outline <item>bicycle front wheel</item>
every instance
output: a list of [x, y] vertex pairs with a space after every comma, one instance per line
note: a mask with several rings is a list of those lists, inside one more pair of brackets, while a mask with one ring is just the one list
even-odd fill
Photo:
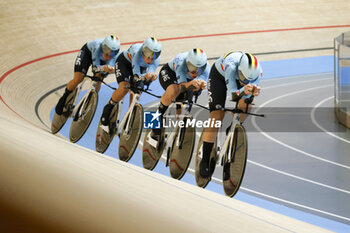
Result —
[[58, 115], [55, 111], [54, 114], [51, 125], [51, 131], [54, 135], [55, 134], [58, 132], [59, 132], [66, 122], [68, 118], [71, 114], [72, 109], [74, 104], [74, 100], [77, 93], [77, 87], [73, 92], [69, 94], [66, 100], [64, 110], [62, 114], [60, 115]]
[[73, 119], [73, 121], [70, 128], [70, 133], [69, 137], [71, 142], [76, 143], [84, 134], [88, 128], [94, 116], [96, 109], [98, 101], [98, 95], [96, 91], [92, 90], [88, 95], [86, 101], [83, 100], [79, 106], [77, 111]]
[[132, 112], [129, 117], [131, 117], [130, 122], [130, 124], [128, 130], [125, 123], [124, 127], [121, 132], [119, 142], [119, 159], [126, 162], [130, 160], [134, 153], [137, 147], [142, 132], [143, 122], [143, 109], [141, 105], [140, 104], [136, 104]]
[[96, 151], [100, 153], [104, 153], [108, 148], [113, 139], [116, 132], [118, 112], [119, 110], [119, 104], [116, 104], [113, 108], [111, 112], [109, 120], [110, 124], [109, 127], [110, 131], [109, 132], [105, 132], [101, 127], [101, 119], [99, 122], [97, 129], [95, 143], [95, 147]]
[[[204, 188], [207, 186], [211, 179], [211, 176], [210, 176], [207, 178], [202, 177], [200, 174], [200, 165], [202, 158], [203, 154], [202, 156], [203, 136], [203, 131], [200, 137], [196, 153], [195, 162], [195, 178], [197, 186]], [[217, 144], [217, 140], [216, 140], [213, 147], [212, 151], [210, 155], [210, 168], [211, 174], [212, 175], [215, 169], [216, 164], [218, 157], [216, 152]]]
[[[170, 154], [170, 161], [169, 165], [170, 173], [172, 177], [179, 180], [183, 177], [187, 170], [191, 160], [195, 142], [195, 128], [192, 127], [182, 128], [177, 127], [176, 132], [173, 142]], [[185, 118], [184, 121], [191, 120], [191, 118]]]
[[[242, 125], [237, 124], [234, 131], [234, 136], [232, 146], [228, 147], [224, 155], [223, 181], [223, 186], [226, 196], [232, 197], [236, 194], [239, 189], [242, 182], [245, 170], [247, 158], [247, 139], [245, 129]], [[231, 150], [231, 158], [228, 158], [229, 150]]]

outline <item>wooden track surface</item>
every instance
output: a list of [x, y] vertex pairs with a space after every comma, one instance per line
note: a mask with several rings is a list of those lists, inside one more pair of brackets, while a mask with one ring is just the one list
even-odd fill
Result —
[[[261, 232], [293, 231], [298, 232], [319, 232], [320, 228], [188, 185], [125, 163], [107, 158], [69, 143], [48, 133], [49, 114], [62, 92], [56, 92], [44, 99], [39, 109], [35, 108], [37, 101], [50, 91], [64, 84], [72, 78], [75, 53], [56, 56], [29, 64], [26, 63], [46, 56], [79, 49], [87, 41], [114, 33], [124, 43], [144, 40], [147, 36], [155, 36], [163, 40], [162, 62], [166, 62], [178, 53], [196, 47], [204, 49], [209, 57], [218, 57], [233, 49], [257, 53], [333, 47], [333, 37], [349, 29], [350, 4], [346, 1], [200, 1], [65, 1], [16, 1], [0, 1], [1, 57], [0, 70], [1, 75], [0, 86], [1, 101], [0, 132], [0, 195], [1, 213], [10, 228], [18, 217], [29, 227], [54, 231], [75, 231], [96, 232], [99, 228], [106, 231], [133, 232]], [[309, 56], [332, 55], [334, 51], [325, 49], [313, 51], [275, 54], [258, 56], [259, 60], [270, 60]], [[197, 35], [212, 35], [189, 38]], [[123, 50], [130, 45], [122, 45]]]

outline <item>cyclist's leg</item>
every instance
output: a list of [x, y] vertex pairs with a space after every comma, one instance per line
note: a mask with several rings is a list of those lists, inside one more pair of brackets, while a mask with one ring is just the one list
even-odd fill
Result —
[[130, 85], [130, 81], [132, 73], [132, 67], [130, 62], [125, 58], [123, 54], [122, 54], [117, 58], [115, 69], [116, 67], [116, 77], [118, 84], [118, 89], [114, 91], [111, 97], [111, 98], [105, 106], [103, 110], [103, 112], [101, 116], [101, 121], [102, 125], [107, 126], [109, 125], [109, 117], [111, 112], [113, 108], [117, 103], [123, 99], [128, 92]]
[[78, 54], [76, 60], [75, 59], [74, 74], [73, 79], [69, 81], [66, 87], [65, 91], [63, 95], [59, 100], [56, 106], [55, 111], [58, 115], [61, 115], [63, 111], [64, 105], [69, 94], [83, 81], [86, 74], [90, 65], [92, 64], [92, 57], [91, 53], [88, 49], [86, 43], [81, 49]]
[[[177, 80], [175, 72], [171, 70], [168, 64], [165, 64], [162, 68], [159, 74], [159, 80], [161, 85], [165, 91], [161, 98], [159, 108], [158, 106], [158, 111], [162, 114], [161, 117], [162, 118], [168, 107], [172, 102], [179, 95], [180, 91], [179, 85], [177, 84]], [[161, 131], [160, 129], [153, 129], [152, 132], [156, 135], [160, 135]], [[161, 121], [161, 125], [162, 123], [162, 119]]]
[[[217, 121], [221, 121], [224, 117], [225, 114], [223, 110], [225, 104], [227, 87], [226, 89], [226, 83], [224, 78], [217, 70], [215, 66], [213, 66], [210, 73], [208, 84], [208, 97], [210, 112], [209, 118], [213, 118], [213, 120]], [[200, 175], [203, 177], [209, 177], [210, 175], [209, 165], [210, 161], [210, 155], [216, 139], [218, 128], [213, 128], [209, 127], [204, 129], [203, 134], [203, 154], [200, 166]]]
[[[108, 72], [107, 74], [98, 73], [96, 74], [94, 75], [102, 80], [108, 76]], [[102, 82], [100, 81], [98, 81], [95, 88], [96, 91], [99, 92], [101, 87]], [[101, 65], [105, 65], [103, 61], [101, 64]]]
[[[238, 108], [243, 111], [246, 111], [246, 107], [247, 105], [244, 100], [247, 98], [241, 98], [238, 103]], [[240, 114], [240, 122], [242, 122], [246, 119], [247, 115], [245, 114]], [[251, 103], [248, 107], [248, 112], [250, 112], [252, 108], [252, 104]]]

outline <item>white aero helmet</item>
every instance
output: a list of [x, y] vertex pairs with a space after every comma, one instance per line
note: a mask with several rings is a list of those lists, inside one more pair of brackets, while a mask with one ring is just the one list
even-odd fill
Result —
[[259, 76], [260, 69], [260, 65], [256, 57], [253, 55], [249, 53], [243, 53], [242, 58], [241, 56], [240, 62], [238, 68], [239, 78], [242, 83], [246, 84], [258, 78]]
[[158, 38], [152, 37], [148, 37], [144, 42], [142, 46], [142, 53], [144, 57], [149, 58], [154, 60], [158, 58], [159, 57], [161, 52], [162, 46], [159, 40], [156, 39]]
[[117, 36], [112, 35], [108, 35], [102, 42], [102, 49], [103, 53], [107, 54], [108, 55], [112, 55], [112, 53], [113, 51], [115, 55], [116, 54], [119, 52], [120, 48], [120, 41]]
[[189, 70], [189, 72], [194, 73], [196, 73], [200, 70], [198, 69], [204, 70], [207, 63], [207, 58], [206, 54], [203, 50], [198, 48], [193, 48], [188, 54], [186, 60], [187, 66]]

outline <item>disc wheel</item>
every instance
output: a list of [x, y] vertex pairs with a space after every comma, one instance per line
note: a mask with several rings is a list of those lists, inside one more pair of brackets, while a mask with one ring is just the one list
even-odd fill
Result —
[[98, 101], [98, 95], [96, 91], [92, 90], [87, 97], [86, 101], [82, 100], [74, 117], [70, 129], [70, 133], [69, 137], [71, 142], [76, 143], [84, 134], [88, 128], [92, 120], [95, 113]]
[[[242, 182], [245, 170], [247, 158], [247, 139], [245, 130], [242, 125], [236, 125], [234, 133], [233, 143], [230, 148], [227, 149], [224, 155], [223, 180], [223, 186], [226, 196], [233, 197], [237, 192]], [[231, 150], [231, 162], [227, 162], [228, 160], [229, 150]]]
[[[207, 178], [203, 178], [200, 174], [200, 164], [203, 155], [201, 154], [202, 152], [201, 148], [203, 144], [203, 132], [202, 132], [197, 148], [195, 162], [195, 178], [197, 186], [204, 188], [207, 186], [211, 179], [211, 176], [210, 176]], [[217, 142], [217, 140], [214, 144], [212, 151], [210, 155], [210, 166], [211, 174], [212, 175], [215, 169], [216, 164], [218, 157], [216, 152]]]
[[[176, 132], [171, 149], [170, 154], [170, 160], [169, 165], [170, 173], [172, 177], [179, 180], [183, 177], [187, 170], [191, 160], [195, 142], [195, 128], [191, 127], [185, 127], [181, 128], [177, 127]], [[185, 123], [193, 118], [185, 118], [184, 121]]]
[[109, 120], [110, 123], [109, 128], [109, 132], [104, 131], [100, 126], [101, 126], [101, 122], [100, 120], [97, 128], [95, 146], [96, 151], [100, 153], [104, 153], [108, 148], [114, 137], [116, 132], [118, 112], [119, 108], [119, 104], [116, 104], [113, 108], [110, 115]]
[[119, 142], [119, 159], [126, 162], [130, 160], [134, 153], [137, 147], [142, 132], [143, 124], [143, 109], [141, 105], [140, 104], [136, 104], [130, 116], [131, 117], [130, 122], [129, 129], [126, 128], [126, 126], [127, 122], [121, 132]]
[[157, 164], [163, 153], [165, 146], [165, 133], [163, 128], [161, 132], [160, 140], [158, 148], [156, 148], [151, 145], [147, 142], [147, 138], [150, 137], [151, 129], [147, 129], [145, 135], [143, 143], [142, 153], [142, 157], [143, 167], [149, 170], [153, 170]]
[[69, 94], [66, 100], [62, 115], [58, 115], [55, 111], [54, 114], [51, 125], [51, 131], [54, 135], [55, 134], [61, 130], [61, 129], [64, 125], [71, 114], [73, 108], [74, 102], [75, 97], [77, 93], [77, 89], [76, 89], [71, 93]]

